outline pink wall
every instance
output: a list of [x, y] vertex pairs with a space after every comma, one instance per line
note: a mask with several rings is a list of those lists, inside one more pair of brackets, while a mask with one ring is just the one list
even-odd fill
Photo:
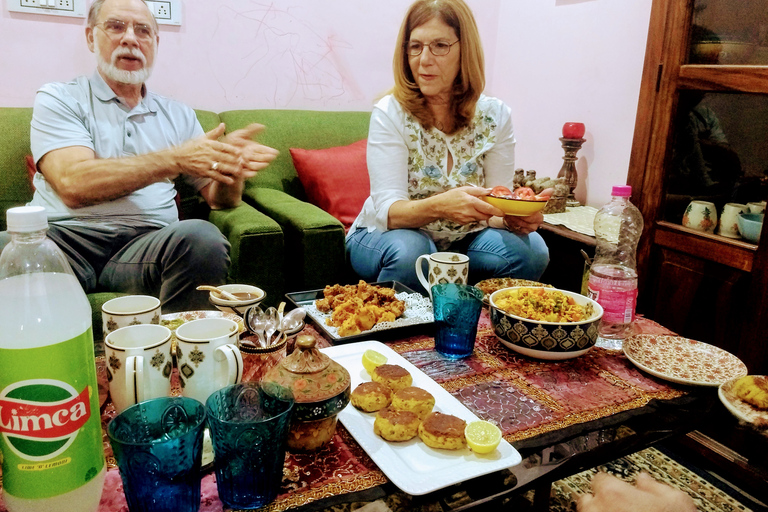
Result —
[[[322, 110], [369, 110], [377, 98], [392, 85], [391, 57], [399, 25], [410, 0], [270, 0], [184, 0], [181, 27], [162, 26], [156, 69], [148, 85], [156, 91], [185, 102], [194, 107], [218, 111], [245, 108], [302, 108]], [[563, 121], [576, 120], [586, 123], [589, 139], [576, 166], [586, 174], [578, 192], [588, 203], [598, 205], [606, 201], [610, 185], [625, 181], [633, 128], [651, 0], [467, 0], [477, 17], [486, 53], [488, 93], [504, 99], [513, 109], [518, 141], [518, 166], [554, 176], [562, 163], [558, 137]], [[4, 1], [0, 21], [0, 106], [31, 106], [36, 88], [47, 82], [67, 80], [93, 71], [94, 60], [84, 43], [85, 20], [8, 12]]]
[[517, 137], [516, 163], [520, 167], [536, 170], [538, 176], [556, 176], [563, 163], [560, 142], [562, 124], [568, 121], [583, 122], [587, 128], [585, 144], [578, 154], [577, 168], [579, 175], [576, 198], [597, 208], [609, 200], [612, 185], [626, 184], [652, 0], [533, 0], [501, 1], [500, 21], [495, 66], [496, 79], [490, 92], [506, 100], [512, 108]]
[[[218, 111], [243, 108], [301, 108], [337, 110], [367, 110], [392, 84], [392, 53], [402, 17], [411, 0], [390, 0], [383, 2], [348, 0], [245, 1], [241, 0], [184, 0], [181, 27], [162, 26], [157, 64], [149, 85], [156, 91], [183, 101], [195, 107]], [[85, 44], [83, 19], [12, 13], [4, 7], [0, 21], [0, 63], [6, 79], [0, 83], [0, 106], [30, 106], [37, 87], [49, 81], [68, 80], [80, 74], [91, 74], [95, 63]], [[491, 63], [494, 55], [499, 0], [481, 0], [474, 3]]]

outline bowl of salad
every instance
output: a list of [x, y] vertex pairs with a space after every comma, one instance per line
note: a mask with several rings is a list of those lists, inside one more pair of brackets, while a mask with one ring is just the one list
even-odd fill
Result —
[[530, 187], [519, 187], [513, 191], [504, 186], [497, 186], [492, 189], [490, 194], [482, 197], [483, 200], [503, 211], [505, 215], [518, 216], [529, 216], [543, 209], [552, 195], [553, 189], [546, 189], [537, 194]]

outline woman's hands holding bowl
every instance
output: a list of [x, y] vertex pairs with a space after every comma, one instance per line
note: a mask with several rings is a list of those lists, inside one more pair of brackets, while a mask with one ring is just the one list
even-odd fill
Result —
[[505, 214], [500, 210], [481, 199], [481, 197], [489, 195], [491, 189], [474, 186], [462, 186], [439, 194], [433, 197], [438, 202], [437, 207], [442, 213], [441, 217], [461, 224], [466, 224], [478, 221], [486, 221], [492, 217], [497, 216], [501, 217]]
[[539, 211], [525, 217], [508, 215], [504, 215], [504, 225], [511, 232], [522, 235], [526, 235], [536, 231], [544, 219], [543, 213]]

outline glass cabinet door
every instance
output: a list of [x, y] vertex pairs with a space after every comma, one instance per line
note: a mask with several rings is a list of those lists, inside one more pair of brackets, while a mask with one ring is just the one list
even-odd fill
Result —
[[758, 213], [765, 208], [765, 200], [768, 196], [768, 96], [738, 93], [718, 93], [693, 90], [680, 90], [674, 118], [671, 152], [667, 166], [666, 191], [663, 213], [664, 220], [704, 232], [709, 232], [736, 239], [741, 238], [741, 233], [733, 230], [732, 226], [718, 225], [718, 220], [736, 221], [735, 211]]
[[694, 64], [755, 65], [768, 65], [768, 3], [764, 0], [695, 0], [690, 49], [687, 63]]

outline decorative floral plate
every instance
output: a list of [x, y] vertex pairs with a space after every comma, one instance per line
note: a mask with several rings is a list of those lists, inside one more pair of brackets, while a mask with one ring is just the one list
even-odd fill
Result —
[[201, 310], [197, 311], [190, 311], [166, 314], [161, 315], [159, 324], [167, 327], [174, 332], [182, 324], [194, 320], [206, 318], [226, 318], [235, 321], [240, 328], [239, 333], [244, 332], [244, 328], [243, 321], [241, 317], [232, 313], [227, 313], [219, 311], [207, 310]]
[[551, 285], [529, 280], [513, 278], [491, 278], [478, 282], [475, 286], [484, 292], [483, 302], [485, 305], [489, 305], [489, 296], [496, 291], [504, 288], [524, 286], [535, 287], [553, 287]]
[[731, 379], [743, 376], [748, 373], [746, 365], [735, 356], [715, 346], [678, 336], [643, 334], [628, 337], [623, 343], [623, 351], [630, 361], [643, 370], [659, 378], [681, 384], [703, 386], [717, 386]]
[[735, 383], [740, 377], [737, 377], [721, 384], [718, 390], [718, 396], [725, 407], [737, 418], [742, 421], [753, 424], [762, 428], [768, 428], [768, 410], [761, 410], [749, 403], [744, 401], [737, 397], [733, 390]]

